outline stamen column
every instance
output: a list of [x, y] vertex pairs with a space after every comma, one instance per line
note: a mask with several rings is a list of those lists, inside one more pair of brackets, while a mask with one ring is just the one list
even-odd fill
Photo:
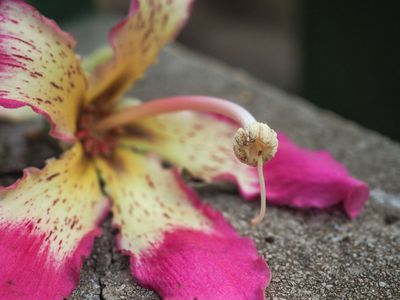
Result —
[[265, 185], [263, 173], [263, 163], [269, 160], [275, 155], [278, 145], [276, 134], [267, 124], [257, 122], [253, 116], [246, 110], [242, 107], [232, 102], [218, 98], [202, 96], [178, 96], [174, 97], [153, 100], [139, 105], [130, 107], [109, 116], [100, 121], [95, 127], [96, 130], [102, 131], [121, 126], [136, 120], [150, 117], [162, 114], [185, 110], [217, 113], [230, 118], [242, 126], [236, 133], [233, 142], [233, 150], [238, 159], [242, 162], [252, 166], [257, 166], [260, 186], [261, 198], [261, 207], [259, 215], [252, 219], [252, 224], [256, 224], [260, 222], [265, 215], [266, 205], [266, 198]]

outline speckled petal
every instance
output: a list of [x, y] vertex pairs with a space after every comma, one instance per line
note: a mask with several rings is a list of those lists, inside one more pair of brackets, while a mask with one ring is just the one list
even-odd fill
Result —
[[62, 299], [68, 296], [79, 281], [79, 274], [83, 258], [89, 255], [93, 243], [94, 237], [100, 233], [97, 224], [108, 209], [108, 202], [101, 192], [96, 171], [93, 164], [85, 158], [80, 145], [77, 144], [59, 159], [49, 160], [45, 168], [41, 170], [30, 168], [25, 170], [23, 178], [11, 186], [5, 187], [0, 187], [0, 299], [15, 300], [13, 299], [50, 300]]
[[368, 199], [369, 195], [369, 190], [367, 185], [363, 182], [351, 177], [344, 166], [338, 162], [327, 151], [312, 151], [301, 148], [288, 139], [284, 134], [278, 134], [279, 148], [274, 159], [264, 165], [264, 170], [267, 187], [267, 198], [269, 202], [276, 204], [281, 204], [301, 208], [325, 208], [342, 203], [346, 212], [349, 217], [356, 217], [360, 212], [364, 204]]
[[32, 107], [34, 111], [43, 115], [48, 119], [52, 126], [51, 134], [55, 137], [68, 141], [74, 140], [78, 109], [82, 102], [86, 85], [85, 77], [80, 67], [80, 63], [73, 50], [75, 42], [69, 35], [65, 33], [52, 21], [42, 16], [32, 7], [19, 0], [1, 0], [0, 5], [0, 106], [7, 108], [18, 108], [26, 105]]
[[140, 120], [126, 127], [125, 133], [120, 140], [121, 144], [157, 153], [166, 160], [187, 170], [195, 176], [209, 182], [214, 181], [227, 181], [237, 183], [241, 193], [246, 198], [251, 198], [259, 193], [258, 177], [254, 175], [254, 169], [240, 162], [235, 156], [232, 149], [234, 135], [239, 126], [226, 119], [216, 115], [191, 112], [180, 112], [161, 115], [151, 118]]
[[193, 191], [186, 186], [176, 170], [164, 170], [156, 157], [146, 157], [121, 148], [110, 160], [98, 160], [97, 165], [105, 182], [105, 189], [113, 201], [113, 223], [121, 229], [117, 245], [131, 257], [131, 271], [141, 284], [155, 290], [165, 299], [264, 299], [264, 289], [270, 278], [270, 273], [264, 261], [258, 254], [253, 242], [247, 238], [241, 238], [224, 219], [221, 214], [211, 209], [209, 205], [202, 204]]
[[189, 8], [192, 0], [131, 0], [131, 6], [128, 16], [120, 23], [115, 26], [111, 31], [109, 35], [109, 40], [114, 52], [114, 56], [106, 63], [96, 68], [93, 72], [90, 78], [89, 83], [88, 101], [93, 101], [100, 100], [111, 101], [117, 99], [131, 86], [133, 82], [142, 77], [145, 71], [151, 64], [155, 62], [159, 52], [164, 45], [173, 39], [187, 18], [189, 13]]

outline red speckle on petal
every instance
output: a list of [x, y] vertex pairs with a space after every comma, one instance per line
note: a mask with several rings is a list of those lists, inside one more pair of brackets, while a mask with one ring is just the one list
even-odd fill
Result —
[[60, 175], [59, 171], [58, 173], [53, 174], [47, 177], [46, 180], [49, 181], [50, 181], [56, 177]]
[[146, 174], [145, 178], [147, 183], [150, 188], [154, 189], [155, 187], [155, 185], [150, 176], [151, 175]]

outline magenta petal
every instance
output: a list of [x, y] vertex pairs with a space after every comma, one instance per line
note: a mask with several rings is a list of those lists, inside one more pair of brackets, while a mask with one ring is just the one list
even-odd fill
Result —
[[68, 296], [78, 283], [83, 257], [87, 257], [90, 253], [95, 236], [100, 235], [100, 230], [96, 229], [89, 233], [82, 239], [74, 252], [60, 264], [51, 254], [49, 247], [43, 248], [44, 241], [46, 237], [44, 234], [40, 236], [30, 232], [34, 226], [30, 221], [16, 226], [8, 227], [2, 224], [0, 230], [0, 299], [15, 300], [23, 300], [27, 299], [34, 300], [47, 300], [62, 299]]
[[263, 259], [259, 257], [251, 240], [241, 238], [230, 231], [226, 236], [220, 236], [208, 234], [192, 230], [178, 230], [166, 234], [161, 245], [144, 254], [137, 263], [134, 257], [131, 257], [132, 272], [141, 283], [159, 292], [163, 299], [238, 299], [264, 299], [264, 290], [270, 278], [270, 272]]
[[195, 193], [186, 186], [177, 174], [176, 177], [177, 181], [197, 208], [203, 214], [211, 221], [215, 231], [208, 233], [196, 230], [184, 229], [178, 229], [165, 233], [162, 242], [146, 251], [142, 252], [139, 259], [131, 255], [131, 270], [134, 275], [142, 284], [156, 290], [165, 299], [211, 299], [218, 300], [233, 299], [237, 300], [244, 299], [264, 299], [264, 290], [271, 278], [269, 269], [265, 262], [258, 254], [252, 239], [240, 237], [224, 219], [222, 215], [207, 205], [202, 204]]
[[316, 208], [327, 208], [342, 202], [347, 215], [352, 218], [358, 215], [369, 196], [369, 187], [363, 182], [351, 177], [345, 167], [334, 159], [331, 154], [325, 151], [312, 151], [301, 148], [288, 139], [285, 135], [280, 133], [278, 136], [279, 142], [279, 148], [276, 157], [264, 166], [267, 190], [267, 197], [269, 202], [303, 208], [315, 207]]

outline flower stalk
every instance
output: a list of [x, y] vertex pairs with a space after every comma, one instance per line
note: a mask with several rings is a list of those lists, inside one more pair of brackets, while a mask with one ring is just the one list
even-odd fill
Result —
[[223, 115], [230, 118], [234, 121], [238, 123], [243, 127], [256, 121], [252, 115], [249, 112], [239, 105], [229, 101], [213, 97], [201, 96], [177, 96], [166, 98], [158, 99], [146, 102], [139, 105], [124, 109], [105, 118], [98, 122], [95, 128], [100, 131], [106, 130], [124, 125], [132, 122], [136, 120], [155, 116], [160, 114], [186, 110], [216, 113]]

